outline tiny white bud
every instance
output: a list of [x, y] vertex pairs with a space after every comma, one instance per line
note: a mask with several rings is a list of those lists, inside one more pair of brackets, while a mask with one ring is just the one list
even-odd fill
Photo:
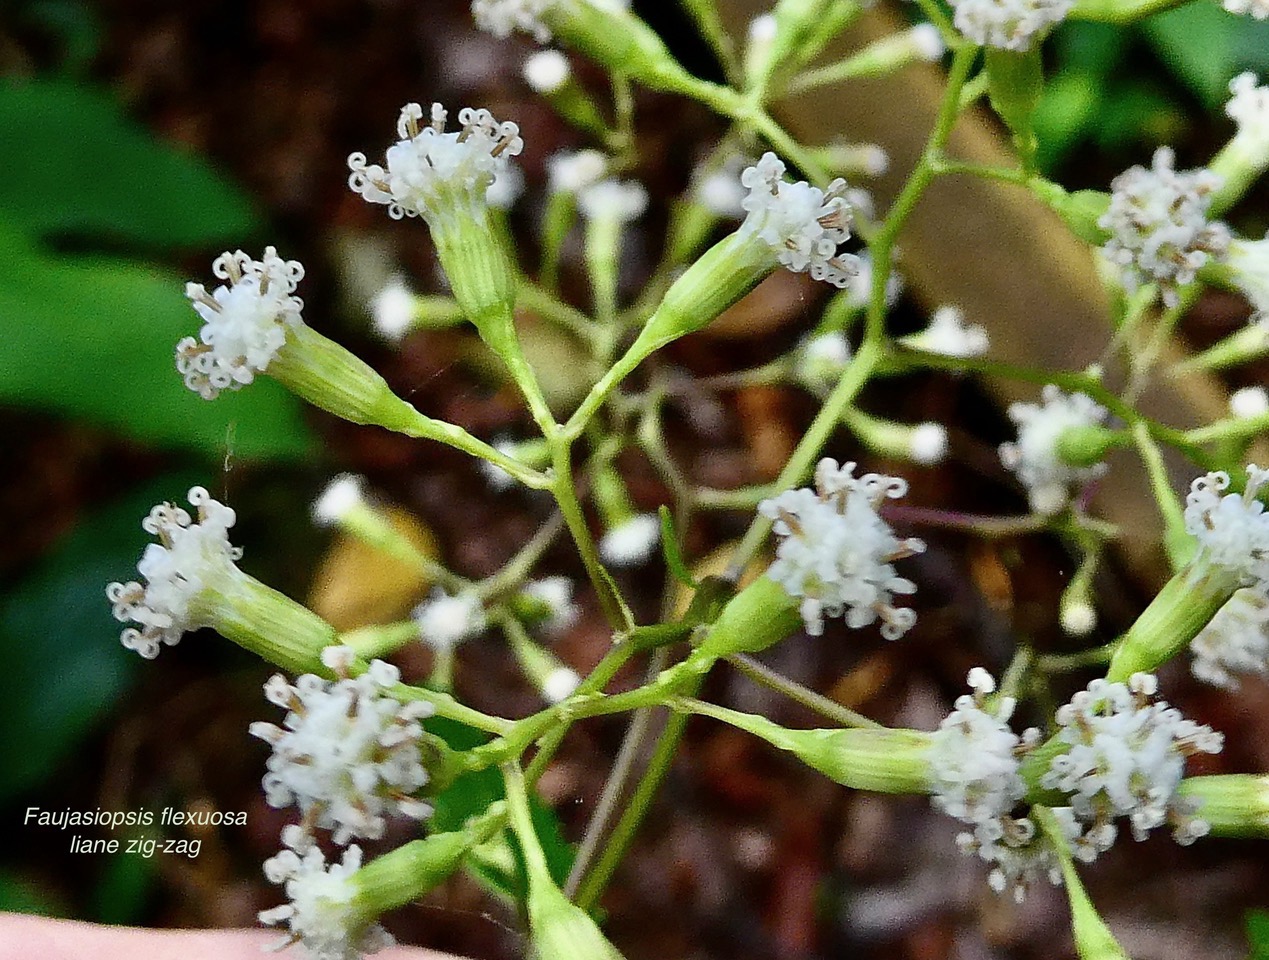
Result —
[[1232, 394], [1229, 401], [1229, 407], [1232, 414], [1239, 418], [1253, 418], [1269, 413], [1269, 393], [1262, 387], [1257, 386], [1239, 389]]
[[945, 458], [948, 447], [948, 438], [946, 428], [941, 424], [934, 422], [924, 422], [914, 427], [910, 439], [912, 460], [918, 464], [929, 465], [939, 463]]
[[567, 57], [557, 50], [543, 50], [532, 55], [525, 61], [522, 72], [524, 79], [531, 89], [540, 94], [549, 95], [554, 93], [564, 86], [571, 76], [571, 69]]

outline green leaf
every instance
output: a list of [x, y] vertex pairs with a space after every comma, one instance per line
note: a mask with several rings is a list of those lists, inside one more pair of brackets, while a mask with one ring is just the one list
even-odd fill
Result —
[[192, 476], [168, 475], [91, 517], [65, 538], [16, 588], [0, 598], [0, 649], [5, 650], [3, 709], [0, 713], [0, 754], [7, 759], [0, 766], [0, 798], [7, 798], [42, 781], [94, 729], [99, 719], [114, 707], [143, 661], [119, 644], [120, 625], [113, 620], [103, 589], [110, 581], [127, 580], [149, 538], [139, 525], [154, 503], [179, 496], [197, 480]]
[[203, 246], [239, 241], [259, 224], [246, 198], [197, 156], [161, 142], [127, 118], [113, 97], [72, 83], [55, 80], [0, 80], [0, 170], [0, 216], [34, 234], [102, 237], [154, 247]]
[[1251, 910], [1246, 917], [1246, 929], [1251, 950], [1249, 960], [1269, 960], [1269, 911], [1263, 910]]
[[1148, 19], [1143, 26], [1147, 37], [1161, 59], [1192, 92], [1210, 108], [1218, 107], [1228, 96], [1228, 82], [1237, 71], [1238, 57], [1236, 49], [1238, 34], [1243, 28], [1247, 18], [1231, 16], [1215, 2], [1189, 3], [1174, 10]]
[[1050, 170], [1088, 133], [1101, 101], [1100, 88], [1091, 75], [1069, 71], [1058, 76], [1048, 83], [1034, 118], [1034, 124], [1039, 143], [1038, 159], [1042, 169]]
[[200, 323], [183, 298], [183, 282], [154, 268], [97, 257], [70, 258], [50, 256], [0, 220], [0, 394], [0, 403], [30, 406], [79, 417], [143, 441], [197, 449], [219, 456], [297, 459], [312, 450], [312, 436], [302, 418], [300, 402], [265, 376], [240, 392], [206, 402], [184, 387], [172, 357], [177, 340], [196, 331]]

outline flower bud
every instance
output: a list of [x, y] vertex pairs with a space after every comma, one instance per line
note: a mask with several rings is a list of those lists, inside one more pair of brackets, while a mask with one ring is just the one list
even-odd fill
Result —
[[853, 789], [895, 794], [924, 794], [930, 791], [930, 774], [928, 756], [931, 743], [929, 734], [914, 730], [877, 728], [845, 729], [786, 729], [763, 717], [701, 703], [695, 710], [755, 735], [776, 747], [792, 754], [833, 781]]
[[342, 474], [333, 479], [313, 505], [312, 512], [315, 522], [321, 526], [334, 526], [356, 539], [412, 566], [430, 571], [435, 565], [419, 548], [418, 544], [402, 533], [385, 512], [369, 502], [364, 495], [364, 478], [349, 474]]
[[434, 295], [419, 295], [412, 292], [400, 276], [394, 276], [371, 301], [372, 325], [385, 340], [397, 344], [413, 329], [447, 329], [461, 324], [465, 318], [461, 308], [451, 297]]
[[854, 408], [849, 408], [843, 416], [843, 421], [868, 449], [882, 456], [897, 458], [923, 465], [932, 465], [941, 462], [947, 454], [948, 438], [946, 428], [937, 422], [926, 422], [914, 425], [902, 424], [872, 416]]
[[1178, 796], [1194, 803], [1198, 813], [1210, 826], [1212, 835], [1230, 837], [1269, 837], [1269, 777], [1240, 774], [1190, 777], [1184, 780], [1178, 789]]
[[743, 589], [725, 605], [718, 618], [710, 628], [698, 651], [703, 658], [716, 659], [740, 653], [752, 653], [761, 651], [788, 637], [802, 625], [799, 609], [799, 599], [791, 596], [784, 587], [767, 576], [761, 576]]
[[553, 50], [545, 50], [534, 54], [525, 61], [522, 73], [527, 84], [537, 93], [543, 96], [560, 117], [578, 129], [590, 133], [603, 140], [610, 136], [608, 126], [596, 102], [575, 79], [568, 61], [563, 53]]
[[1232, 95], [1225, 107], [1225, 113], [1238, 124], [1236, 133], [1210, 162], [1209, 169], [1223, 180], [1213, 195], [1211, 207], [1214, 214], [1221, 215], [1241, 199], [1249, 188], [1269, 167], [1269, 86], [1257, 86], [1255, 74], [1246, 71], [1230, 81], [1229, 88]]

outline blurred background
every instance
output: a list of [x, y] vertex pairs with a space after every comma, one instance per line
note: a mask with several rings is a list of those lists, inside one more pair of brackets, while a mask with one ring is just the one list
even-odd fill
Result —
[[[305, 264], [306, 321], [360, 353], [421, 409], [487, 438], [527, 435], [517, 399], [467, 331], [422, 332], [391, 348], [371, 334], [366, 304], [395, 272], [426, 293], [443, 289], [424, 227], [393, 222], [347, 190], [345, 158], [352, 149], [376, 155], [389, 141], [400, 104], [412, 100], [478, 105], [521, 124], [528, 190], [511, 215], [525, 264], [534, 264], [547, 157], [588, 144], [530, 95], [519, 76], [529, 45], [475, 33], [462, 0], [187, 1], [8, 0], [0, 5], [0, 683], [0, 909], [154, 926], [246, 926], [278, 897], [259, 872], [286, 818], [264, 806], [259, 784], [267, 749], [246, 735], [247, 723], [272, 716], [259, 691], [269, 669], [210, 634], [192, 635], [151, 664], [122, 649], [102, 589], [130, 574], [147, 538], [138, 525], [150, 506], [200, 483], [238, 510], [244, 569], [347, 627], [401, 619], [428, 591], [418, 573], [312, 527], [309, 503], [334, 473], [358, 472], [411, 536], [465, 576], [493, 573], [550, 513], [545, 503], [515, 492], [495, 495], [461, 455], [307, 411], [267, 379], [208, 404], [183, 388], [171, 365], [173, 343], [197, 328], [181, 290], [223, 249], [276, 247]], [[740, 734], [700, 720], [605, 903], [609, 934], [630, 958], [1055, 958], [1071, 955], [1063, 893], [1040, 888], [1019, 908], [989, 892], [983, 866], [956, 853], [956, 826], [919, 801], [848, 794]], [[988, 541], [912, 526], [932, 547], [910, 563], [920, 623], [900, 644], [862, 632], [788, 641], [767, 658], [773, 667], [885, 722], [933, 729], [976, 663], [998, 672], [1020, 641], [1046, 652], [1073, 649], [1056, 628], [1057, 598], [1073, 567], [1061, 544], [1044, 536]], [[1134, 29], [1066, 24], [1048, 46], [1053, 76], [1041, 113], [1045, 168], [1068, 187], [1100, 187], [1162, 143], [1176, 144], [1182, 167], [1203, 162], [1232, 130], [1221, 110], [1228, 80], [1242, 69], [1269, 70], [1269, 29], [1202, 0]], [[1212, 841], [1184, 850], [1162, 837], [1120, 846], [1086, 873], [1093, 898], [1136, 960], [1246, 957], [1249, 930], [1266, 957], [1269, 866], [1263, 843]], [[843, 432], [827, 452], [911, 478], [910, 504], [1005, 515], [1026, 509], [994, 453], [1010, 432], [997, 389], [970, 378], [914, 377], [869, 388], [862, 406], [902, 421], [937, 419], [951, 426], [952, 457], [937, 469], [877, 461]], [[961, 252], [926, 250], [918, 230], [903, 251], [913, 284], [894, 312], [896, 330], [919, 328], [929, 308], [954, 296], [1013, 356], [1078, 366], [1103, 347], [1043, 314], [981, 305], [977, 272], [1044, 304], [1071, 297], [1028, 270], [984, 206], [943, 209], [978, 238]], [[814, 399], [791, 388], [758, 387], [684, 400], [666, 422], [670, 445], [695, 481], [722, 489], [772, 479], [814, 411]], [[669, 204], [724, 128], [696, 105], [640, 92], [638, 169], [655, 203], [626, 240], [623, 279], [632, 295], [656, 264]], [[785, 274], [662, 361], [700, 376], [744, 368], [786, 352], [814, 321], [821, 292]], [[202, 841], [199, 857], [69, 854], [70, 833], [22, 826], [27, 807], [55, 810], [213, 809], [248, 812], [247, 826], [179, 835]], [[388, 921], [401, 940], [491, 960], [524, 955], [514, 913], [489, 878], [461, 877]], [[886, 146], [925, 136], [932, 74], [855, 94], [828, 89], [800, 106], [795, 128], [809, 140], [867, 135]], [[1269, 771], [1269, 686], [1250, 679], [1236, 698], [1196, 686], [1177, 663], [1163, 677], [1170, 701], [1227, 734], [1227, 750], [1202, 772]], [[541, 788], [558, 815], [557, 857], [581, 836], [624, 728], [608, 719], [575, 731]], [[456, 687], [475, 707], [517, 717], [541, 706], [497, 636], [460, 648]], [[1097, 578], [1103, 622], [1089, 644], [1112, 638], [1148, 600], [1161, 569], [1145, 530], [1141, 548], [1108, 559]], [[525, 315], [523, 333], [553, 400], [567, 407], [585, 387], [577, 345]], [[738, 676], [720, 670], [707, 696], [797, 726], [815, 720]], [[710, 76], [718, 70], [672, 2], [635, 3], [691, 69]], [[1205, 346], [1246, 322], [1245, 303], [1209, 294], [1185, 324], [1186, 342]], [[582, 618], [554, 649], [583, 673], [601, 657], [610, 639], [589, 597]], [[686, 531], [689, 556], [708, 557], [744, 530], [746, 515], [709, 514]], [[622, 578], [642, 617], [655, 617], [665, 572], [655, 564]], [[642, 509], [669, 499], [651, 466], [634, 453], [620, 461]], [[1260, 186], [1232, 218], [1246, 236], [1269, 226], [1269, 192]], [[584, 276], [573, 247], [564, 275], [566, 296], [587, 307]], [[420, 646], [396, 658], [410, 678], [427, 677], [429, 656]], [[563, 544], [547, 554], [544, 572], [580, 572]], [[1265, 368], [1245, 368], [1215, 391], [1264, 381]], [[605, 97], [603, 74], [575, 61], [580, 80]], [[1115, 489], [1116, 502], [1149, 504], [1144, 487]], [[969, 134], [995, 142], [990, 120], [975, 116]], [[1102, 323], [1093, 306], [1068, 307], [1079, 322]], [[722, 2], [730, 18], [743, 20], [752, 5]], [[1030, 243], [1043, 251], [1062, 238], [1038, 232]], [[1092, 288], [1087, 262], [1071, 267]]]

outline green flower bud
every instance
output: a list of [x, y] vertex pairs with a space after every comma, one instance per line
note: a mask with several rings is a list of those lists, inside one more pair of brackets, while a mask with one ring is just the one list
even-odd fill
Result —
[[789, 636], [802, 627], [803, 623], [799, 610], [800, 602], [786, 591], [784, 587], [763, 575], [752, 582], [726, 604], [718, 618], [710, 628], [697, 652], [703, 658], [718, 659], [740, 653], [752, 653], [764, 650]]
[[1117, 447], [1124, 446], [1131, 442], [1129, 437], [1123, 430], [1115, 430], [1096, 424], [1065, 428], [1058, 436], [1056, 446], [1057, 455], [1062, 462], [1072, 467], [1091, 467], [1102, 463], [1109, 451]]
[[924, 465], [932, 465], [941, 462], [947, 454], [948, 438], [946, 428], [935, 422], [926, 422], [914, 425], [902, 424], [869, 415], [855, 408], [848, 408], [843, 417], [843, 421], [847, 426], [869, 450], [880, 455], [905, 460]]
[[567, 59], [563, 53], [553, 50], [544, 50], [530, 56], [525, 62], [522, 72], [525, 80], [532, 89], [543, 97], [562, 118], [580, 130], [590, 133], [602, 141], [611, 135], [606, 121], [594, 100], [576, 80]]
[[1197, 805], [1195, 813], [1209, 825], [1212, 835], [1230, 837], [1269, 837], [1269, 776], [1229, 775], [1196, 776], [1185, 779], [1178, 788], [1178, 795]]

